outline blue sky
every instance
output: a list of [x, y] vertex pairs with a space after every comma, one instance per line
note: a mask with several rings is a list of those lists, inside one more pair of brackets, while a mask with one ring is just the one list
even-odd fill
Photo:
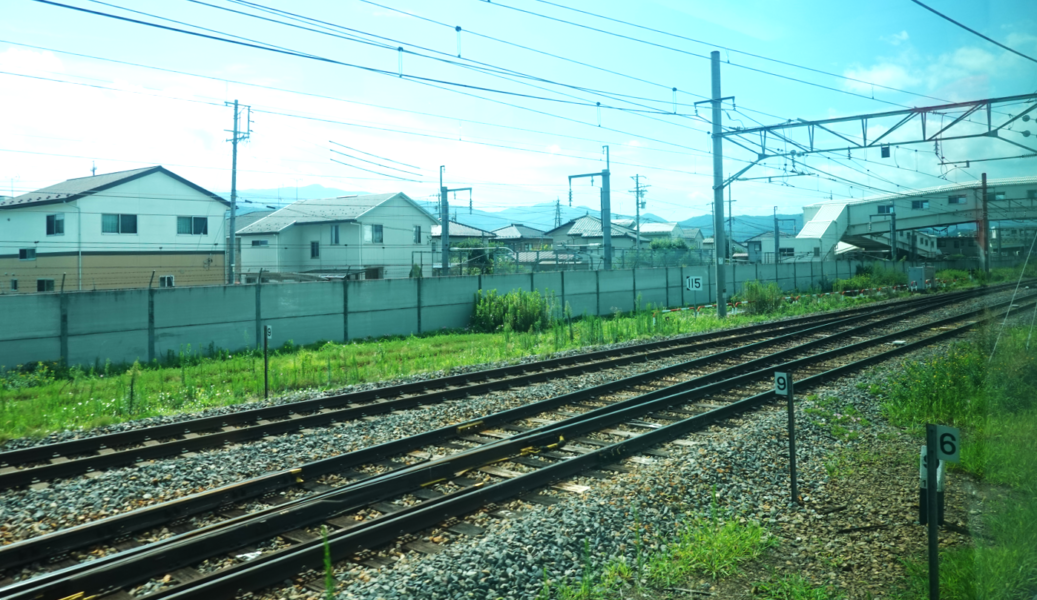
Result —
[[[287, 2], [267, 0], [257, 3], [378, 36], [374, 46], [247, 17], [214, 7], [271, 15], [230, 0], [206, 0], [211, 6], [185, 0], [64, 0], [67, 4], [154, 22], [164, 17], [321, 57], [387, 71], [383, 74], [143, 27], [26, 0], [7, 0], [0, 9], [0, 72], [0, 106], [0, 188], [18, 193], [89, 173], [93, 161], [100, 173], [159, 163], [213, 190], [229, 189], [231, 110], [222, 103], [236, 99], [253, 107], [254, 134], [239, 154], [240, 189], [322, 185], [348, 190], [403, 191], [419, 200], [437, 192], [440, 164], [451, 187], [474, 187], [473, 204], [487, 211], [568, 199], [567, 175], [603, 169], [602, 144], [611, 146], [614, 212], [633, 213], [632, 175], [648, 177], [648, 211], [675, 220], [708, 213], [712, 181], [708, 122], [695, 116], [694, 102], [710, 94], [709, 51], [722, 45], [723, 94], [736, 96], [724, 124], [749, 126], [795, 118], [813, 119], [1037, 92], [1037, 66], [942, 20], [908, 0], [743, 2], [561, 0], [563, 4], [701, 40], [704, 44], [639, 30], [535, 0], [446, 0], [434, 3], [409, 0]], [[985, 170], [992, 178], [1035, 174], [1034, 159], [977, 163], [966, 169], [940, 166], [931, 143], [897, 149], [891, 159], [880, 159], [878, 149], [844, 158], [814, 157], [805, 162], [837, 177], [838, 182], [815, 177], [734, 183], [735, 213], [797, 212], [803, 204], [972, 180]], [[1037, 12], [1028, 1], [929, 1], [930, 6], [1028, 55], [1037, 55]], [[990, 139], [948, 143], [940, 150], [947, 161], [1018, 155], [1022, 150]], [[400, 79], [398, 46], [445, 61], [404, 54], [403, 74], [506, 91], [512, 95]], [[395, 162], [352, 154], [402, 169], [397, 171], [333, 154], [331, 140]], [[597, 207], [598, 191], [585, 179], [574, 185], [573, 205]], [[668, 48], [655, 47], [506, 8], [512, 7], [607, 30]], [[740, 170], [749, 154], [727, 145], [724, 171]], [[774, 158], [745, 176], [775, 175], [792, 166]], [[594, 105], [674, 112], [672, 87], [678, 88], [676, 115], [633, 113]], [[868, 82], [862, 83], [744, 55], [750, 53]], [[332, 156], [360, 167], [419, 181], [398, 180], [331, 162]], [[132, 62], [176, 73], [74, 56], [67, 52]], [[488, 68], [512, 70], [542, 81], [485, 73]], [[616, 74], [550, 57], [544, 52], [610, 70]], [[535, 49], [538, 53], [486, 39], [482, 35]], [[743, 67], [807, 81], [809, 85]], [[1020, 137], [1032, 120], [1011, 133]], [[397, 11], [442, 22], [436, 24]]]

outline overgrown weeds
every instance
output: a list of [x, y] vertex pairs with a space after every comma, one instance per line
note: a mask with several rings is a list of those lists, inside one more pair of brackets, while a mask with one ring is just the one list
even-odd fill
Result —
[[[883, 408], [893, 421], [920, 433], [925, 423], [951, 424], [963, 429], [961, 468], [983, 479], [992, 498], [978, 519], [986, 535], [975, 539], [973, 546], [958, 547], [941, 552], [941, 594], [950, 600], [1020, 600], [1031, 597], [1037, 585], [1037, 442], [1034, 436], [1037, 426], [1037, 344], [1028, 345], [1029, 327], [1004, 331], [992, 357], [994, 331], [923, 362], [911, 365], [883, 391]], [[924, 597], [927, 576], [924, 560], [910, 562], [911, 596]]]

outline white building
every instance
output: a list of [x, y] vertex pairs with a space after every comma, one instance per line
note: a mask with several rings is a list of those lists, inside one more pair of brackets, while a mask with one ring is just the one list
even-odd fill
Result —
[[[280, 275], [282, 279], [350, 278], [371, 279], [408, 277], [414, 264], [421, 263], [417, 253], [430, 250], [432, 227], [440, 223], [402, 192], [370, 195], [301, 200], [280, 209], [240, 230], [242, 275], [246, 280], [262, 271]], [[424, 276], [431, 275], [431, 265], [426, 263]]]
[[224, 214], [228, 209], [227, 201], [160, 166], [72, 179], [0, 202], [0, 293], [15, 293], [61, 291], [63, 278], [65, 291], [78, 290], [218, 284], [224, 281]]

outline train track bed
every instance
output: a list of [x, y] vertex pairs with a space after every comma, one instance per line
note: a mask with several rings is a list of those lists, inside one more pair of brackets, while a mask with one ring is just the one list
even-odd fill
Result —
[[[632, 420], [624, 413], [617, 413], [606, 429], [598, 426], [598, 422], [594, 421], [594, 427], [587, 427], [587, 423], [577, 426], [585, 428], [584, 438], [578, 435], [556, 450], [551, 445], [543, 446], [548, 450], [526, 458], [518, 458], [507, 453], [488, 464], [474, 463], [467, 468], [461, 477], [451, 476], [442, 481], [434, 480], [412, 493], [408, 493], [394, 499], [371, 503], [357, 511], [350, 511], [348, 516], [337, 519], [336, 527], [349, 527], [342, 519], [352, 519], [351, 524], [362, 521], [389, 521], [398, 510], [404, 512], [420, 503], [422, 507], [435, 503], [433, 499], [443, 494], [447, 496], [461, 494], [476, 490], [472, 495], [481, 494], [480, 484], [486, 484], [492, 488], [496, 482], [512, 479], [519, 481], [523, 476], [535, 473], [541, 468], [551, 465], [553, 460], [564, 459], [555, 465], [581, 463], [575, 457], [595, 452], [596, 448], [617, 443], [617, 439], [622, 440], [639, 437], [645, 430], [661, 430], [689, 417], [684, 408], [663, 397], [673, 392], [652, 392], [640, 390], [661, 399], [659, 407], [669, 407], [662, 410], [648, 410]], [[498, 432], [496, 426], [485, 426], [473, 428], [474, 434], [446, 444], [438, 443], [425, 450], [416, 449], [406, 456], [394, 458], [392, 462], [383, 461], [367, 468], [351, 472], [345, 479], [354, 485], [368, 477], [384, 471], [381, 467], [397, 469], [423, 458], [421, 454], [433, 454], [441, 456], [451, 454], [451, 447], [459, 453], [469, 448], [479, 447], [479, 453], [485, 449], [478, 444], [491, 444], [495, 438], [514, 434], [528, 426], [542, 426], [558, 419], [580, 420], [579, 416], [593, 410], [595, 405], [610, 406], [609, 410], [629, 404], [614, 404], [623, 401], [622, 397], [610, 398], [608, 394], [599, 394], [596, 402], [590, 402], [581, 407], [578, 402], [566, 403], [555, 408], [555, 414], [551, 414], [540, 422], [528, 417], [523, 421], [503, 421], [502, 431]], [[669, 460], [677, 455], [686, 456], [688, 447], [698, 445], [697, 437], [695, 442], [668, 444], [663, 451], [655, 451], [643, 446], [630, 446], [641, 449], [612, 468], [573, 472], [546, 488], [546, 493], [542, 492], [532, 495], [519, 495], [518, 500], [503, 496], [499, 497], [503, 506], [519, 510], [524, 509], [531, 505], [550, 505], [565, 502], [556, 495], [576, 494], [583, 495], [596, 486], [603, 477], [609, 477], [610, 472], [628, 473], [643, 466], [651, 466], [661, 460]], [[481, 526], [469, 522], [466, 527], [457, 522], [448, 521], [441, 526], [435, 527], [426, 534], [404, 536], [397, 543], [397, 547], [428, 553], [436, 553], [451, 540], [461, 539], [470, 534], [478, 534]], [[830, 358], [801, 358], [790, 350], [776, 343], [770, 352], [781, 352], [781, 360], [794, 359], [804, 360], [804, 377], [810, 374], [808, 369], [814, 369], [818, 372], [844, 364], [848, 361], [874, 355], [876, 351], [863, 345], [854, 349], [853, 353], [843, 354], [840, 359], [834, 355]], [[741, 383], [741, 378], [735, 390], [730, 384], [719, 382], [712, 384], [707, 399], [721, 404], [710, 404], [709, 409], [763, 390], [757, 388], [769, 386], [766, 382], [755, 381], [750, 378]], [[158, 578], [137, 587], [134, 595], [154, 591], [184, 582], [184, 574]], [[211, 564], [196, 564], [190, 569], [191, 577], [203, 577], [226, 564], [227, 560], [214, 556]], [[317, 530], [314, 526], [293, 533], [289, 532], [281, 536], [283, 543], [293, 542], [302, 544], [312, 539]], [[233, 556], [240, 563], [249, 554], [262, 555], [263, 550], [278, 550], [278, 541], [264, 542], [268, 545], [257, 544]], [[395, 559], [387, 555], [365, 551], [354, 557], [369, 564], [386, 564]], [[812, 342], [812, 351], [803, 356], [825, 351], [851, 343], [856, 340], [849, 339], [833, 345], [823, 337]], [[502, 506], [492, 504], [484, 511], [488, 516], [479, 517], [485, 526], [488, 519], [509, 515], [506, 509], [502, 513]], [[916, 327], [911, 333], [905, 332], [907, 339], [930, 336], [933, 328], [928, 326]], [[761, 357], [751, 364], [753, 369], [766, 368], [770, 357]], [[913, 324], [910, 319], [901, 318], [896, 328], [906, 327]], [[946, 314], [949, 309], [938, 309], [926, 321]], [[277, 505], [292, 499], [268, 498], [266, 502]], [[317, 480], [311, 491], [323, 493], [321, 480]], [[880, 334], [883, 327], [875, 327], [876, 331], [867, 333], [869, 337]], [[642, 410], [643, 396], [637, 399], [636, 410]], [[662, 491], [643, 490], [656, 498]], [[885, 336], [885, 342], [895, 343], [895, 336]], [[726, 419], [723, 429], [731, 426], [734, 421]], [[326, 477], [322, 485], [337, 483]], [[427, 469], [432, 477], [434, 460]], [[424, 478], [425, 466], [416, 474]], [[539, 434], [550, 440], [553, 433]], [[675, 446], [682, 450], [674, 454], [671, 449]], [[698, 393], [689, 386], [688, 395]], [[697, 384], [705, 390], [704, 379]], [[620, 506], [628, 506], [630, 502], [620, 502]], [[536, 445], [544, 442], [527, 442]], [[962, 310], [959, 305], [954, 312]], [[644, 434], [645, 440], [652, 436]], [[516, 429], [515, 423], [522, 423]], [[948, 320], [944, 326], [954, 321]], [[673, 514], [666, 517], [672, 519]], [[452, 468], [452, 463], [446, 467]]]
[[[481, 513], [484, 532], [476, 537], [426, 535], [423, 539], [442, 547], [440, 554], [426, 554], [395, 545], [376, 554], [389, 564], [378, 568], [351, 560], [335, 563], [339, 598], [362, 600], [405, 598], [436, 600], [468, 597], [515, 599], [533, 597], [543, 588], [545, 568], [551, 581], [576, 585], [585, 568], [585, 542], [589, 543], [592, 568], [599, 572], [606, 562], [623, 557], [630, 566], [636, 563], [634, 506], [643, 529], [643, 546], [649, 552], [660, 551], [660, 543], [677, 538], [684, 520], [710, 517], [714, 489], [722, 520], [761, 522], [780, 542], [769, 556], [730, 581], [698, 578], [680, 587], [705, 593], [702, 597], [753, 598], [752, 584], [769, 579], [772, 572], [801, 574], [817, 584], [833, 585], [852, 599], [882, 597], [905, 579], [901, 559], [925, 553], [925, 530], [910, 523], [917, 517], [917, 471], [915, 465], [894, 464], [871, 478], [859, 473], [846, 480], [829, 476], [833, 457], [852, 455], [855, 451], [887, 448], [902, 431], [885, 423], [872, 397], [863, 388], [880, 385], [903, 364], [943, 353], [954, 342], [948, 340], [808, 391], [824, 400], [824, 411], [857, 413], [865, 422], [847, 426], [851, 436], [834, 437], [830, 425], [818, 423], [817, 404], [803, 399], [796, 408], [800, 485], [806, 501], [802, 507], [788, 502], [786, 409], [775, 404], [693, 434], [693, 445], [669, 444], [661, 447], [671, 456], [624, 463], [628, 470], [605, 479], [587, 478], [584, 493], [553, 492], [558, 504], [512, 503], [512, 515]], [[317, 598], [314, 590], [294, 582], [291, 586], [277, 586], [242, 598], [299, 600]], [[954, 483], [947, 493], [948, 522], [960, 524], [966, 519], [963, 487]], [[946, 530], [940, 533], [943, 545], [967, 543], [965, 535]], [[917, 452], [917, 440], [905, 442], [910, 453]]]
[[[100, 519], [308, 462], [371, 446], [564, 394], [573, 390], [602, 384], [678, 363], [696, 355], [692, 353], [573, 377], [566, 380], [540, 383], [516, 389], [343, 423], [298, 434], [270, 437], [258, 442], [166, 460], [157, 460], [134, 467], [92, 473], [87, 477], [52, 482], [45, 487], [3, 491], [0, 495], [0, 514], [6, 523], [0, 534], [3, 543], [7, 544]], [[955, 303], [956, 309], [969, 309], [991, 302], [1002, 294]], [[203, 526], [219, 520], [214, 515], [196, 515], [183, 525]], [[146, 531], [142, 543], [174, 535], [177, 530]], [[253, 513], [265, 505], [253, 502], [237, 509]], [[94, 550], [93, 557], [105, 556], [118, 549], [101, 547]], [[628, 391], [613, 398], [630, 397], [633, 393]], [[460, 440], [455, 444], [471, 446], [475, 444]], [[933, 315], [945, 314], [945, 309], [938, 309]], [[525, 422], [525, 426], [538, 426], [536, 422]], [[741, 358], [727, 361], [735, 365]], [[73, 555], [70, 560], [83, 560]]]

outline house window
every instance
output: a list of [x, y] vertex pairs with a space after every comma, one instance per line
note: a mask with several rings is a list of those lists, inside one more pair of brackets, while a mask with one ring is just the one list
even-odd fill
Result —
[[18, 280], [16, 279], [12, 279], [11, 282], [11, 290], [14, 291], [18, 291]]
[[1032, 200], [1037, 200], [1037, 190], [1027, 190], [1027, 199]]
[[160, 276], [159, 281], [159, 288], [170, 288], [174, 287], [174, 275], [167, 275], [165, 276]]
[[1000, 201], [1005, 200], [1006, 196], [1006, 192], [987, 192], [987, 201]]
[[102, 233], [133, 234], [137, 234], [137, 215], [115, 214], [102, 214]]
[[311, 258], [320, 258], [320, 245], [319, 241], [311, 241]]
[[340, 242], [340, 225], [331, 225], [331, 234], [330, 236], [332, 245], [338, 245]]
[[37, 292], [54, 292], [54, 283], [55, 283], [53, 279], [37, 279]]
[[64, 235], [64, 214], [46, 215], [46, 235]]
[[920, 210], [924, 210], [929, 209], [929, 200], [913, 200], [912, 203], [912, 209]]
[[779, 248], [779, 256], [786, 257], [791, 257], [795, 255], [794, 248]]
[[893, 213], [893, 205], [879, 205], [878, 208], [878, 214], [889, 214]]
[[413, 228], [413, 244], [421, 244], [422, 237], [421, 232], [421, 226], [416, 224]]
[[182, 235], [208, 235], [208, 217], [177, 217], [177, 234]]
[[268, 246], [270, 241], [266, 240], [252, 240], [251, 244], [253, 247], [257, 247]]
[[812, 250], [814, 251], [814, 255], [815, 257], [819, 257], [821, 253], [821, 249], [820, 247], [816, 247]]
[[19, 260], [36, 260], [36, 249], [19, 249]]
[[383, 226], [379, 224], [377, 225], [373, 224], [371, 225], [365, 225], [364, 230], [364, 241], [368, 243], [383, 243]]
[[948, 204], [955, 205], [961, 204], [965, 204], [966, 197], [962, 195], [956, 196], [950, 196], [948, 200]]

